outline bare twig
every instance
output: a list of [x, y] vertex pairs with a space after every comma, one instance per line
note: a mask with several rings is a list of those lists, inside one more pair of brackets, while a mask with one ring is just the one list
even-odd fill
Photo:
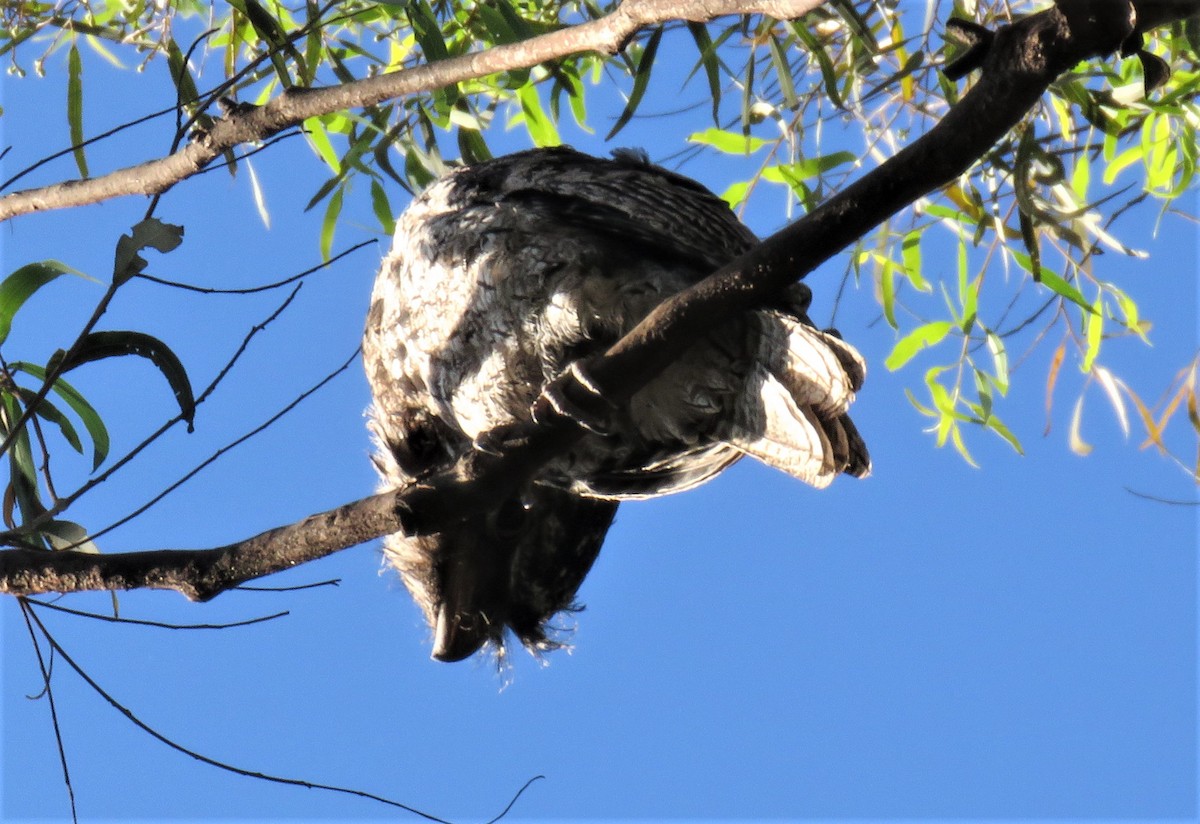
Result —
[[217, 449], [210, 455], [172, 483], [162, 489], [146, 502], [115, 521], [91, 534], [86, 540], [93, 540], [119, 527], [144, 513], [219, 459], [224, 455], [267, 429], [309, 397], [320, 390], [336, 377], [344, 372], [359, 358], [360, 351], [358, 347], [345, 361], [257, 426]]
[[309, 275], [326, 268], [341, 259], [362, 248], [377, 243], [377, 240], [371, 239], [357, 244], [308, 269], [278, 281], [252, 287], [240, 288], [220, 288], [206, 287], [164, 279], [143, 273], [135, 274], [135, 278], [179, 289], [203, 294], [248, 295], [276, 289], [303, 279]]
[[[275, 783], [322, 790], [359, 797], [404, 810], [438, 824], [451, 824], [450, 822], [394, 800], [360, 790], [277, 776], [247, 769], [217, 760], [177, 743], [147, 724], [100, 686], [58, 643], [46, 628], [28, 603], [24, 602], [23, 607], [28, 620], [32, 620], [51, 647], [89, 687], [142, 731], [171, 748], [198, 761], [234, 774]], [[516, 794], [517, 798], [524, 791], [524, 787]]]
[[44, 608], [72, 615], [110, 623], [152, 627], [175, 630], [217, 630], [235, 628], [267, 622], [288, 616], [290, 612], [286, 610], [271, 614], [238, 621], [217, 623], [179, 624], [114, 616], [75, 609], [27, 597], [24, 602]]
[[[51, 671], [48, 667], [42, 653], [32, 622], [36, 621], [41, 628], [41, 624], [33, 614], [28, 599], [20, 599], [20, 606], [38, 663], [43, 682], [43, 693], [47, 699], [64, 781], [71, 807], [72, 821], [78, 822], [75, 798], [70, 776], [51, 683]], [[51, 644], [52, 653], [55, 644], [42, 627], [43, 634]]]

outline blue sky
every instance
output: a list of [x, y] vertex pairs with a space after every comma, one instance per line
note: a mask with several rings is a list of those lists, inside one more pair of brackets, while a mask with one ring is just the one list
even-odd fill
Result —
[[[1098, 390], [1089, 390], [1084, 432], [1096, 449], [1086, 460], [1069, 452], [1066, 433], [1079, 370], [1068, 362], [1047, 438], [1042, 436], [1048, 345], [1021, 363], [1003, 413], [1025, 442], [1024, 458], [982, 433], [969, 441], [981, 470], [934, 446], [903, 388], [919, 386], [926, 355], [895, 375], [881, 365], [894, 339], [865, 287], [844, 297], [836, 322], [871, 364], [854, 416], [872, 448], [874, 475], [817, 492], [747, 460], [699, 491], [624, 507], [582, 595], [574, 652], [552, 656], [547, 667], [519, 655], [507, 686], [487, 662], [430, 662], [427, 631], [399, 582], [380, 570], [377, 546], [361, 546], [263, 583], [289, 585], [339, 578], [340, 585], [290, 593], [231, 593], [199, 606], [171, 592], [122, 594], [121, 615], [161, 621], [216, 623], [289, 610], [288, 618], [241, 629], [183, 632], [113, 625], [42, 611], [57, 640], [105, 689], [149, 724], [186, 747], [249, 770], [366, 790], [457, 821], [490, 818], [530, 776], [545, 775], [519, 802], [512, 819], [1194, 818], [1196, 814], [1196, 508], [1151, 502], [1130, 492], [1194, 501], [1189, 476], [1123, 434]], [[99, 539], [103, 550], [216, 546], [370, 493], [374, 485], [362, 415], [369, 396], [357, 364], [253, 442], [232, 452], [143, 516]], [[382, 241], [309, 278], [290, 309], [257, 339], [226, 385], [201, 409], [194, 434], [176, 430], [71, 511], [93, 531], [116, 520], [338, 366], [356, 346]], [[58, 661], [53, 686], [77, 800], [83, 819], [354, 819], [391, 817], [390, 810], [360, 799], [230, 776], [175, 753], [132, 726]], [[183, 247], [150, 263], [153, 275], [219, 286], [249, 286], [287, 276], [317, 263], [319, 215], [301, 213], [323, 170], [298, 139], [254, 158], [273, 218], [268, 230], [257, 217], [247, 180], [212, 172], [166, 195], [157, 216], [187, 226]], [[1095, 264], [1137, 298], [1154, 324], [1151, 347], [1124, 340], [1107, 346], [1104, 361], [1151, 398], [1197, 350], [1197, 234], [1183, 222], [1167, 223], [1153, 239], [1150, 214], [1133, 231], [1149, 262], [1108, 255]], [[48, 712], [28, 638], [15, 603], [1, 603], [0, 818], [54, 820], [69, 813]], [[123, 290], [101, 326], [146, 330], [171, 344], [198, 386], [208, 382], [251, 326], [271, 314], [284, 295], [195, 296], [136, 281]], [[22, 217], [0, 228], [4, 271], [50, 256], [104, 279], [116, 239], [141, 217], [145, 202], [131, 197], [73, 212]], [[107, 363], [71, 376], [107, 419], [119, 454], [173, 412], [168, 387], [143, 363]], [[59, 73], [4, 82], [6, 173], [68, 143]], [[60, 278], [21, 313], [3, 355], [41, 362], [81, 325], [102, 287]], [[115, 73], [88, 57], [88, 134], [158, 106], [166, 87], [158, 64], [143, 74]], [[163, 153], [172, 126], [157, 122], [89, 154], [93, 171]], [[634, 123], [617, 141], [664, 157], [704, 123], [685, 117]], [[334, 249], [378, 236], [364, 203], [343, 216]], [[739, 176], [736, 167], [701, 160], [683, 170], [719, 191]], [[844, 265], [841, 259], [808, 278], [826, 315]], [[783, 216], [767, 201], [747, 217], [760, 234], [778, 228]], [[78, 595], [58, 602], [78, 609], [111, 610], [108, 595]], [[55, 461], [62, 478], [83, 479], [88, 466], [65, 453]], [[572, 135], [574, 145], [598, 154], [612, 149], [596, 136]], [[69, 159], [29, 183], [72, 174]], [[660, 77], [663, 110], [678, 88]], [[526, 145], [517, 131], [499, 145]]]

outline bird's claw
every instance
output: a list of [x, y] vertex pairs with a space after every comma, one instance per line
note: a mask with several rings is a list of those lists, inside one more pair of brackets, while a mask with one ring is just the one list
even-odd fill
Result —
[[603, 391], [580, 361], [574, 361], [562, 374], [547, 385], [530, 410], [535, 422], [543, 423], [555, 415], [568, 419], [585, 429], [596, 434], [607, 435], [612, 433], [612, 414], [617, 407], [603, 395]]
[[512, 423], [498, 426], [481, 433], [473, 439], [472, 445], [475, 450], [493, 456], [502, 456], [506, 450], [523, 445], [528, 439], [519, 434], [520, 428], [519, 424]]

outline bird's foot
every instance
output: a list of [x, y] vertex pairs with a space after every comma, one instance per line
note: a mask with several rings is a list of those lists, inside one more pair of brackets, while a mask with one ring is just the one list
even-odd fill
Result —
[[503, 424], [481, 433], [473, 439], [472, 445], [475, 450], [494, 456], [501, 456], [508, 450], [521, 447], [528, 441], [527, 437], [521, 434], [521, 424], [515, 423]]
[[570, 420], [588, 431], [602, 435], [612, 434], [612, 416], [617, 407], [604, 396], [601, 388], [594, 380], [582, 362], [576, 360], [560, 375], [548, 384], [530, 410], [535, 422], [544, 423], [556, 415]]

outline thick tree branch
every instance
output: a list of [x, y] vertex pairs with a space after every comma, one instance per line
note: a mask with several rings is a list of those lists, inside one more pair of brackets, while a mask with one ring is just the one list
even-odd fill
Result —
[[197, 550], [160, 550], [98, 555], [73, 551], [57, 552], [33, 549], [0, 550], [0, 592], [17, 595], [44, 593], [144, 588], [177, 590], [193, 600], [207, 600], [246, 581], [288, 569], [398, 530], [398, 523], [394, 511], [394, 494], [388, 493], [365, 499], [263, 533], [247, 540], [217, 548]]
[[[694, 287], [663, 304], [591, 366], [591, 376], [614, 402], [624, 402], [705, 331], [756, 305], [809, 272], [914, 200], [957, 178], [1025, 116], [1057, 76], [1083, 59], [1111, 53], [1136, 30], [1125, 0], [1060, 0], [1059, 6], [999, 30], [984, 59], [982, 77], [930, 132], [812, 212]], [[553, 419], [544, 425], [527, 427], [525, 443], [500, 457], [472, 451], [454, 467], [422, 484], [360, 501], [236, 544], [212, 550], [153, 552], [106, 555], [18, 550], [0, 553], [0, 591], [14, 594], [144, 586], [175, 589], [202, 600], [250, 578], [286, 568], [398, 530], [433, 532], [491, 506], [530, 480], [544, 463], [570, 446], [582, 433], [573, 423]], [[1192, 15], [1200, 2], [1167, 3], [1177, 16], [1154, 17], [1160, 24]]]
[[724, 15], [762, 13], [781, 19], [797, 18], [820, 5], [825, 0], [626, 0], [611, 15], [526, 40], [337, 86], [289, 89], [263, 106], [239, 110], [217, 120], [211, 129], [174, 154], [92, 178], [19, 191], [0, 198], [0, 221], [31, 212], [77, 207], [131, 194], [155, 195], [196, 173], [225, 152], [241, 144], [258, 141], [317, 116], [374, 105], [387, 100], [446, 87], [470, 79], [533, 66], [583, 52], [615, 53], [640, 30], [674, 20], [705, 21]]

